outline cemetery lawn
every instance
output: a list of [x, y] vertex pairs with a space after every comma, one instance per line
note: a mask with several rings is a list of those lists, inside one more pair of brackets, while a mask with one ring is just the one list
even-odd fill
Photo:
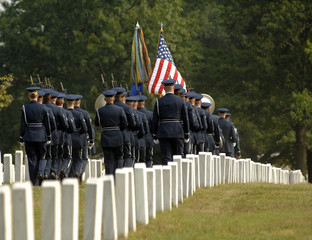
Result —
[[[129, 232], [128, 240], [137, 239], [157, 239], [161, 240], [174, 239], [178, 240], [185, 239], [278, 239], [312, 239], [312, 184], [286, 185], [278, 185], [263, 183], [249, 183], [247, 184], [225, 184], [212, 188], [202, 188], [195, 191], [194, 195], [184, 200], [184, 204], [179, 204], [178, 208], [173, 207], [172, 211], [166, 211], [162, 213], [158, 213], [156, 219], [151, 219], [148, 225], [137, 224], [137, 232]], [[40, 187], [34, 187], [34, 194], [36, 234], [36, 239], [41, 239], [41, 191]], [[85, 184], [80, 186], [80, 212], [79, 239], [83, 239], [83, 224], [84, 210]]]

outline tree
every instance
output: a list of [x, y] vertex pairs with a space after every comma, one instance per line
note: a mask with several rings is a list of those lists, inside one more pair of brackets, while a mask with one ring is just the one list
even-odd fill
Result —
[[6, 107], [12, 102], [13, 98], [14, 97], [10, 94], [8, 94], [7, 90], [12, 84], [13, 80], [13, 76], [14, 75], [10, 74], [2, 77], [0, 77], [0, 112], [1, 110], [1, 109]]

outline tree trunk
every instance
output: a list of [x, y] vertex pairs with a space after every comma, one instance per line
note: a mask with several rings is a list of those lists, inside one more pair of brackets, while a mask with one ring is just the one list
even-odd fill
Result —
[[307, 153], [305, 141], [306, 129], [305, 125], [301, 124], [299, 124], [295, 127], [296, 135], [296, 143], [295, 147], [296, 147], [295, 151], [296, 169], [300, 169], [301, 170], [304, 177], [306, 177], [306, 169], [307, 157]]
[[308, 175], [308, 182], [311, 183], [312, 183], [312, 149], [308, 149], [307, 152], [307, 159]]

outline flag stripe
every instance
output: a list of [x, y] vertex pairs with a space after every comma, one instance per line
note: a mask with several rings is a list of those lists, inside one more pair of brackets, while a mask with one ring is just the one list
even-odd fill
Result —
[[[166, 79], [168, 79], [168, 73], [170, 73], [172, 68], [174, 68], [173, 64], [172, 63], [167, 61], [168, 63], [168, 65], [165, 71], [164, 77], [162, 81]], [[164, 90], [164, 86], [162, 83], [161, 85], [158, 92], [160, 94], [162, 94]]]

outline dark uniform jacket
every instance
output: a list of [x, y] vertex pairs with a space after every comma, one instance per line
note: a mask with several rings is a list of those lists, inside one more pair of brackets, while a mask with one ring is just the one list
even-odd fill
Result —
[[197, 111], [197, 115], [200, 127], [199, 131], [196, 131], [197, 140], [196, 144], [203, 143], [205, 140], [205, 131], [207, 130], [207, 126], [206, 115], [203, 109], [202, 109], [198, 107], [194, 106], [195, 111]]
[[237, 136], [234, 129], [234, 124], [231, 122], [222, 117], [220, 117], [218, 121], [220, 127], [225, 140], [225, 143], [223, 143], [223, 147], [219, 150], [222, 152], [228, 153], [232, 153], [234, 157], [234, 148], [233, 143], [237, 141]]
[[190, 131], [189, 130], [189, 121], [186, 107], [185, 102], [182, 98], [177, 96], [173, 94], [168, 93], [163, 97], [157, 99], [154, 106], [152, 126], [152, 131], [153, 137], [160, 138], [189, 138]]
[[56, 127], [54, 131], [52, 133], [52, 141], [51, 145], [55, 145], [60, 144], [61, 137], [62, 133], [62, 131], [66, 131], [68, 127], [68, 124], [66, 120], [64, 112], [62, 111], [60, 107], [56, 106], [56, 105], [49, 102], [44, 102], [42, 103], [46, 105], [45, 106], [50, 108], [52, 111], [55, 119]]
[[117, 106], [111, 103], [107, 103], [104, 107], [99, 108], [96, 112], [95, 123], [96, 126], [102, 126], [101, 143], [102, 148], [113, 148], [122, 146], [123, 142], [122, 131], [127, 128], [128, 124], [126, 116], [123, 108]]
[[85, 110], [80, 108], [81, 107], [75, 106], [74, 108], [75, 110], [80, 112], [82, 113], [86, 123], [88, 130], [86, 134], [85, 135], [85, 143], [83, 144], [87, 145], [88, 143], [88, 139], [93, 140], [94, 140], [95, 137], [94, 134], [95, 133], [92, 126], [92, 120], [88, 112], [88, 111]]
[[51, 139], [51, 131], [49, 119], [49, 115], [47, 109], [36, 101], [31, 101], [29, 104], [23, 105], [21, 113], [20, 137], [20, 142], [45, 142]]
[[139, 140], [139, 146], [142, 147], [146, 147], [146, 138], [145, 136], [150, 133], [149, 124], [148, 126], [148, 121], [145, 114], [144, 113], [137, 110], [135, 110], [137, 114], [141, 116], [143, 129], [144, 129], [144, 135]]
[[132, 142], [133, 144], [134, 140], [133, 131], [135, 131], [136, 125], [135, 117], [133, 111], [133, 109], [128, 105], [122, 102], [121, 100], [117, 99], [114, 101], [114, 105], [121, 107], [122, 107], [126, 116], [128, 124], [128, 127], [122, 131], [123, 137], [123, 141], [128, 142]]
[[212, 114], [211, 113], [211, 118], [213, 122], [214, 126], [214, 140], [217, 144], [218, 143], [220, 142], [220, 138], [222, 138], [223, 144], [225, 141], [222, 133], [222, 129], [221, 131], [218, 121], [220, 117], [216, 115]]
[[67, 119], [69, 127], [68, 128], [66, 132], [64, 132], [64, 144], [67, 145], [72, 146], [72, 136], [71, 136], [74, 132], [76, 128], [75, 124], [75, 120], [70, 110], [64, 109]]
[[149, 146], [150, 148], [154, 146], [154, 144], [151, 132], [152, 126], [153, 113], [150, 111], [144, 108], [140, 107], [138, 107], [137, 110], [145, 114], [146, 118], [148, 123], [149, 129], [148, 133], [145, 135], [146, 145], [147, 149]]
[[87, 132], [87, 126], [85, 121], [81, 112], [77, 111], [72, 108], [68, 108], [68, 109], [74, 117], [76, 129], [75, 130], [72, 134], [72, 144], [73, 148], [81, 148], [85, 145], [84, 144], [85, 139], [83, 134]]

